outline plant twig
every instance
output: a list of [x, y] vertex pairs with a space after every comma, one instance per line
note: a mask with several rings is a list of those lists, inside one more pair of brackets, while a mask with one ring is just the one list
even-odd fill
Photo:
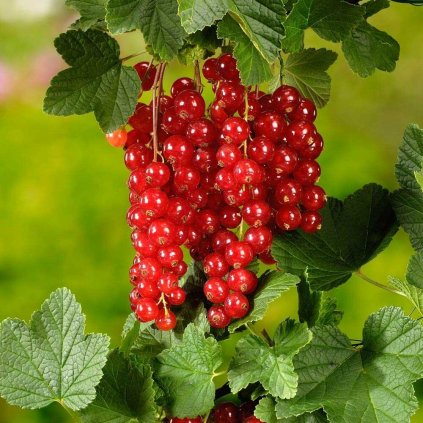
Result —
[[371, 284], [387, 291], [401, 296], [406, 297], [406, 295], [399, 291], [395, 289], [376, 281], [370, 278], [361, 271], [361, 269], [358, 269], [355, 273], [356, 275], [365, 281]]

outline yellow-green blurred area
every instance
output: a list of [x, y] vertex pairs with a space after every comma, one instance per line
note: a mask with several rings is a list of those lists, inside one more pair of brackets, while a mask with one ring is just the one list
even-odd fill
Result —
[[[113, 346], [118, 344], [122, 325], [128, 313], [128, 268], [133, 258], [125, 216], [128, 205], [126, 181], [128, 173], [123, 164], [122, 151], [110, 147], [105, 141], [92, 115], [64, 118], [48, 116], [42, 112], [42, 99], [50, 77], [63, 66], [53, 47], [53, 40], [75, 17], [64, 8], [61, 0], [38, 0], [34, 2], [0, 0], [0, 320], [10, 316], [28, 319], [56, 287], [67, 286], [74, 292], [87, 316], [87, 330], [111, 334]], [[320, 112], [317, 124], [327, 144], [320, 161], [323, 171], [321, 182], [331, 196], [343, 198], [366, 183], [375, 182], [395, 190], [394, 167], [397, 151], [405, 126], [412, 121], [423, 126], [423, 9], [395, 3], [373, 19], [372, 23], [391, 34], [401, 44], [401, 57], [394, 74], [379, 72], [364, 80], [352, 73], [342, 55], [330, 71], [333, 81], [331, 102]], [[360, 339], [362, 325], [369, 314], [386, 305], [400, 305], [409, 314], [413, 308], [400, 298], [353, 277], [349, 282], [332, 291], [345, 315], [340, 327], [353, 339]], [[362, 270], [369, 276], [385, 284], [388, 275], [403, 276], [411, 251], [407, 236], [400, 231], [387, 250]], [[56, 404], [41, 411], [23, 411], [0, 402], [0, 423], [68, 422], [66, 414]], [[265, 320], [257, 325], [273, 329], [287, 315], [296, 316], [296, 294], [292, 291], [271, 306]], [[119, 36], [123, 57], [143, 50], [141, 34]], [[193, 69], [170, 64], [166, 74], [167, 85], [178, 76], [192, 75]], [[314, 47], [324, 46], [340, 52], [340, 46], [325, 42], [308, 33], [307, 44]], [[423, 423], [423, 412], [419, 413], [411, 421]]]

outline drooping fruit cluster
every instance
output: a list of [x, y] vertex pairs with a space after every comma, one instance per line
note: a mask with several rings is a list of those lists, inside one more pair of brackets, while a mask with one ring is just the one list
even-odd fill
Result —
[[[300, 229], [310, 234], [320, 229], [322, 219], [318, 212], [326, 203], [326, 193], [316, 184], [320, 176], [320, 167], [316, 160], [323, 148], [323, 141], [313, 124], [317, 111], [311, 101], [302, 97], [295, 88], [283, 85], [272, 94], [265, 94], [256, 87], [246, 87], [241, 84], [235, 58], [230, 54], [224, 54], [217, 58], [208, 59], [203, 65], [203, 75], [211, 83], [215, 97], [208, 109], [200, 92], [201, 82], [186, 78], [177, 79], [171, 87], [170, 96], [162, 94], [163, 64], [156, 67], [145, 62], [136, 65], [144, 92], [153, 88], [153, 101], [149, 104], [139, 103], [129, 123], [132, 127], [125, 140], [125, 163], [131, 174], [128, 181], [131, 206], [127, 215], [128, 224], [133, 228], [132, 242], [137, 254], [129, 274], [134, 288], [130, 295], [132, 309], [142, 322], [155, 320], [158, 329], [172, 329], [176, 324], [176, 317], [169, 307], [184, 303], [185, 294], [179, 283], [187, 268], [181, 247], [185, 245], [194, 260], [201, 261], [208, 279], [204, 286], [204, 293], [209, 303], [208, 320], [214, 328], [224, 328], [234, 319], [244, 318], [250, 308], [249, 296], [257, 289], [258, 279], [248, 267], [256, 257], [267, 264], [273, 263], [270, 249], [274, 232]], [[118, 131], [109, 137], [112, 144], [122, 144], [125, 134]]]

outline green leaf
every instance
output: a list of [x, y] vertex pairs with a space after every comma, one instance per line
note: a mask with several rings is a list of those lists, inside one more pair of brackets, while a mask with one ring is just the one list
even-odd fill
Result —
[[322, 293], [319, 291], [312, 291], [309, 284], [307, 280], [307, 274], [302, 275], [300, 283], [297, 285], [298, 303], [299, 301], [298, 310], [298, 314], [300, 322], [306, 322], [309, 327], [313, 327], [316, 323], [319, 317], [322, 297]]
[[329, 290], [347, 281], [353, 272], [372, 259], [386, 247], [398, 228], [394, 212], [391, 206], [389, 192], [376, 184], [369, 184], [357, 191], [342, 202], [336, 199], [330, 198], [327, 205], [322, 211], [323, 227], [317, 234], [311, 235], [300, 232], [287, 233], [274, 239], [272, 250], [273, 255], [281, 267], [292, 273], [300, 275], [307, 269], [308, 279], [313, 290]]
[[41, 309], [33, 314], [29, 326], [24, 321], [17, 319], [5, 319], [0, 326], [0, 395], [12, 405], [32, 409], [44, 407], [55, 401], [61, 402], [72, 410], [76, 410], [86, 407], [95, 397], [95, 388], [102, 376], [102, 369], [106, 362], [106, 356], [108, 351], [109, 339], [106, 335], [96, 334], [84, 335], [85, 319], [80, 306], [71, 292], [64, 287], [53, 292], [50, 297], [42, 304]]
[[377, 29], [364, 20], [354, 28], [349, 36], [343, 40], [342, 49], [351, 69], [362, 77], [368, 77], [377, 69], [384, 71], [391, 72], [395, 69], [397, 60], [399, 59], [400, 47], [396, 40], [386, 33]]
[[340, 0], [298, 0], [295, 4], [284, 24], [286, 32], [286, 36], [282, 44], [285, 51], [290, 52], [295, 52], [303, 49], [304, 43], [304, 31], [308, 28], [312, 28], [320, 37], [329, 41], [338, 42], [345, 39], [349, 35], [351, 31], [360, 21], [364, 11], [359, 7]]
[[143, 34], [146, 43], [150, 44], [155, 54], [161, 59], [165, 61], [169, 61], [175, 58], [180, 48], [182, 47], [184, 38], [187, 35], [182, 27], [180, 19], [178, 15], [178, 5], [177, 0], [109, 0], [107, 7], [107, 12], [106, 19], [109, 29], [113, 34], [117, 34], [130, 31], [136, 29], [140, 29]]
[[419, 323], [405, 316], [400, 308], [387, 307], [371, 315], [366, 322], [363, 331], [363, 347], [358, 349], [353, 348], [346, 336], [333, 326], [319, 327], [313, 328], [313, 341], [294, 358], [295, 368], [299, 376], [298, 394], [293, 400], [278, 400], [277, 415], [280, 418], [293, 416], [323, 408], [328, 416], [329, 421], [355, 423], [404, 422], [409, 421], [411, 415], [416, 411], [418, 404], [414, 394], [412, 383], [423, 375], [423, 328]]
[[86, 30], [98, 23], [98, 21], [105, 19], [106, 10], [106, 6], [107, 0], [66, 0], [66, 5], [72, 8], [81, 14], [81, 18], [72, 26], [76, 29]]
[[213, 381], [216, 370], [222, 362], [222, 355], [221, 348], [214, 338], [206, 338], [202, 330], [190, 323], [185, 330], [182, 342], [162, 352], [157, 358], [155, 364], [155, 377], [160, 387], [164, 390], [166, 398], [166, 408], [169, 415], [183, 417], [193, 417], [207, 413], [214, 406], [215, 388]]
[[270, 346], [262, 339], [253, 335], [249, 335], [241, 339], [236, 346], [236, 353], [230, 364], [228, 374], [229, 385], [233, 393], [237, 393], [242, 389], [246, 388], [249, 384], [259, 382], [272, 396], [283, 398], [291, 398], [295, 396], [297, 384], [297, 376], [294, 371], [292, 359], [311, 339], [311, 333], [304, 325], [296, 323], [292, 320], [288, 319], [279, 326], [273, 341], [275, 346]]
[[418, 288], [423, 289], [423, 252], [421, 252], [411, 257], [407, 270], [407, 275], [406, 277], [408, 282], [412, 285]]
[[321, 326], [328, 325], [338, 325], [342, 319], [343, 315], [343, 311], [337, 310], [337, 303], [336, 299], [329, 297], [324, 297], [321, 305], [319, 313], [319, 317], [315, 325]]
[[218, 25], [218, 38], [228, 38], [235, 43], [235, 47], [233, 53], [237, 61], [237, 66], [240, 72], [240, 77], [244, 85], [253, 85], [262, 83], [272, 78], [272, 72], [269, 64], [260, 53], [246, 34], [242, 30], [238, 23], [231, 17], [228, 14]]
[[312, 100], [318, 107], [322, 107], [328, 102], [330, 95], [331, 79], [326, 70], [336, 61], [337, 55], [335, 52], [321, 48], [316, 50], [312, 48], [303, 50], [297, 53], [290, 54], [287, 59], [283, 69], [284, 81], [288, 84], [297, 87], [303, 96]]
[[257, 405], [254, 412], [255, 417], [265, 423], [278, 423], [279, 421], [276, 416], [276, 412], [275, 407], [276, 407], [276, 403], [275, 399], [270, 396], [266, 396], [261, 399]]
[[406, 281], [401, 280], [391, 276], [388, 277], [391, 286], [399, 291], [404, 294], [413, 305], [420, 314], [423, 317], [423, 289], [418, 288], [412, 285]]
[[247, 324], [261, 320], [264, 316], [269, 305], [292, 287], [296, 285], [299, 281], [298, 277], [287, 273], [283, 273], [279, 271], [275, 271], [271, 272], [268, 272], [262, 275], [259, 279], [259, 286], [254, 295], [251, 306], [251, 312], [245, 317], [230, 324], [229, 330], [232, 334], [237, 329]]
[[76, 114], [80, 115], [94, 111], [96, 118], [104, 132], [111, 132], [126, 123], [135, 109], [140, 88], [140, 80], [135, 70], [130, 67], [123, 66], [119, 58], [120, 50], [117, 42], [102, 31], [89, 29], [85, 32], [71, 30], [59, 36], [55, 41], [56, 48], [63, 58], [71, 67], [58, 73], [52, 80], [44, 101], [44, 111], [50, 114], [61, 116]]
[[230, 15], [240, 24], [243, 32], [264, 58], [267, 62], [271, 63], [278, 59], [280, 52], [282, 39], [284, 35], [284, 29], [282, 24], [286, 16], [286, 12], [282, 2], [279, 0], [229, 0]]
[[372, 16], [382, 10], [389, 7], [391, 5], [390, 4], [389, 0], [370, 0], [368, 1], [362, 5], [365, 10], [365, 12], [364, 17], [367, 18]]
[[137, 422], [142, 423], [156, 423], [156, 405], [154, 400], [155, 394], [153, 387], [153, 381], [151, 367], [145, 363], [142, 363], [133, 356], [126, 358], [118, 350], [114, 350], [110, 354], [106, 365], [104, 369], [104, 375], [96, 390], [97, 394], [95, 400], [85, 409], [81, 413], [81, 422], [92, 423], [104, 422], [123, 423]]
[[181, 19], [182, 25], [188, 34], [194, 33], [214, 24], [217, 20], [221, 20], [228, 10], [228, 5], [226, 0], [178, 0], [179, 5], [178, 12]]

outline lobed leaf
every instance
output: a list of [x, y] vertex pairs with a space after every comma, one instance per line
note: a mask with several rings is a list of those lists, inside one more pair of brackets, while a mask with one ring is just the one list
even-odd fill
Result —
[[65, 0], [66, 5], [77, 11], [82, 17], [72, 26], [76, 29], [86, 30], [97, 24], [100, 21], [105, 19], [106, 12], [106, 8], [107, 0]]
[[0, 395], [11, 404], [24, 408], [42, 408], [57, 400], [71, 409], [76, 410], [86, 407], [95, 397], [95, 388], [102, 376], [102, 369], [106, 362], [109, 340], [106, 335], [96, 334], [84, 335], [85, 318], [73, 294], [66, 288], [56, 289], [41, 306], [41, 310], [34, 313], [29, 325], [18, 319], [5, 319], [0, 326]]

